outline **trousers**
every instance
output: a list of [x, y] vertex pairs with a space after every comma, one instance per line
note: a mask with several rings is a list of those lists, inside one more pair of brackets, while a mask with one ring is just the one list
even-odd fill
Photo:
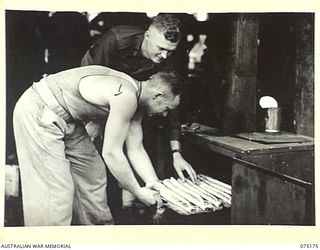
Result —
[[45, 79], [33, 84], [21, 97], [15, 107], [13, 117], [14, 130], [21, 180], [21, 185], [24, 220], [25, 226], [42, 226], [71, 225], [72, 221], [81, 225], [113, 224], [113, 218], [107, 202], [107, 180], [105, 164], [80, 121], [73, 120], [69, 113], [62, 108], [46, 84]]

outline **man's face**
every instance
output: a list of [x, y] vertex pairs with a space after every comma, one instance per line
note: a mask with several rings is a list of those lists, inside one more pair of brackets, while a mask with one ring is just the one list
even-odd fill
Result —
[[174, 43], [165, 39], [164, 35], [158, 30], [155, 28], [150, 28], [145, 34], [146, 50], [145, 52], [147, 57], [155, 63], [160, 63], [173, 53], [172, 52], [176, 49], [179, 42]]
[[180, 95], [178, 95], [174, 96], [172, 93], [168, 94], [158, 93], [153, 96], [149, 101], [147, 105], [147, 114], [150, 116], [159, 115], [163, 116], [167, 116], [169, 110], [171, 110], [176, 109], [180, 102]]

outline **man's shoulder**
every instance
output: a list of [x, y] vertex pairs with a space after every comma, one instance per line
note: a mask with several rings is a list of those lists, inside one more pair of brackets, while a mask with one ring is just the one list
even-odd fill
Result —
[[141, 47], [138, 45], [140, 45], [143, 39], [144, 33], [145, 31], [140, 27], [133, 26], [127, 25], [118, 25], [120, 26], [115, 26], [108, 31], [111, 32], [115, 38], [117, 46], [118, 49], [123, 50], [129, 50], [129, 51], [138, 47]]
[[116, 26], [115, 26], [110, 29], [113, 34], [118, 38], [116, 39], [122, 39], [134, 37], [143, 35], [145, 31], [143, 28], [137, 26], [123, 25], [118, 25]]

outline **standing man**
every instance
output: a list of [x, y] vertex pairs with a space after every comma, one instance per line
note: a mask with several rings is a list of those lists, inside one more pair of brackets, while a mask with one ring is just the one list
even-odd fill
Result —
[[[176, 108], [180, 103], [181, 83], [173, 72], [159, 72], [147, 81], [137, 81], [126, 74], [103, 66], [88, 66], [68, 70], [47, 76], [27, 89], [16, 104], [13, 117], [14, 131], [21, 177], [24, 219], [26, 226], [41, 226], [70, 225], [73, 216], [77, 224], [86, 225], [113, 224], [113, 219], [107, 201], [107, 180], [105, 164], [121, 185], [143, 203], [149, 206], [156, 203], [156, 192], [145, 187], [141, 187], [136, 179], [130, 166], [129, 161], [136, 172], [146, 184], [159, 180], [142, 143], [143, 137], [141, 122], [144, 114], [151, 115], [157, 114], [166, 115], [168, 111]], [[106, 119], [102, 158], [95, 147], [84, 127], [83, 122], [96, 118]], [[127, 158], [123, 151], [124, 143], [127, 150]]]
[[[160, 70], [167, 59], [176, 49], [181, 38], [180, 21], [174, 16], [170, 14], [161, 14], [153, 18], [153, 19], [147, 31], [137, 27], [123, 25], [114, 27], [97, 40], [95, 44], [88, 50], [82, 60], [82, 65], [104, 65], [126, 73], [139, 80], [147, 80], [151, 75]], [[170, 111], [167, 118], [169, 127], [170, 145], [173, 155], [173, 165], [179, 177], [184, 179], [183, 171], [187, 172], [192, 181], [196, 182], [196, 173], [190, 164], [185, 160], [181, 154], [181, 148], [179, 140], [180, 128], [180, 123], [178, 117], [178, 110]], [[92, 127], [87, 130], [94, 130]]]

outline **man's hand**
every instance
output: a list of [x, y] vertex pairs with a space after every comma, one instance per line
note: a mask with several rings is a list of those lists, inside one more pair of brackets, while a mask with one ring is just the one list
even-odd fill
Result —
[[139, 189], [139, 190], [136, 194], [137, 198], [142, 202], [148, 206], [155, 205], [157, 203], [156, 196], [160, 194], [158, 192], [145, 187], [143, 187]]
[[188, 174], [191, 180], [196, 184], [198, 184], [197, 178], [196, 177], [196, 173], [195, 171], [189, 163], [182, 157], [181, 153], [177, 152], [173, 153], [173, 165], [179, 177], [180, 178], [184, 181], [185, 181], [185, 177], [182, 171], [185, 170]]

